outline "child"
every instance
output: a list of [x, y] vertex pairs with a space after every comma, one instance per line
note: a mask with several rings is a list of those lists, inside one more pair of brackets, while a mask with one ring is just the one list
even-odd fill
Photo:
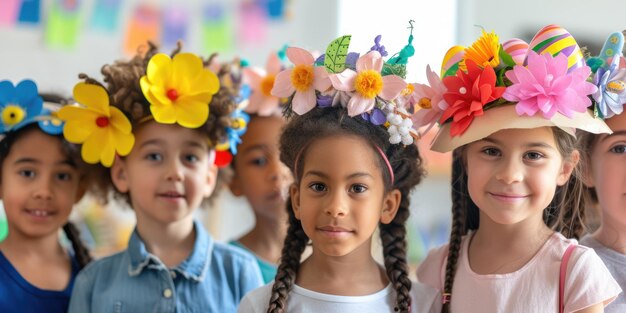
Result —
[[[336, 74], [328, 74], [324, 66], [316, 66], [310, 53], [298, 48], [288, 48], [287, 53], [295, 64], [295, 68], [279, 73], [271, 93], [280, 97], [291, 97], [287, 107], [297, 114], [287, 123], [280, 140], [281, 159], [294, 174], [295, 182], [290, 188], [290, 197], [287, 202], [289, 225], [275, 281], [248, 294], [242, 301], [239, 312], [436, 312], [439, 301], [435, 290], [409, 280], [406, 259], [405, 223], [409, 214], [409, 193], [421, 180], [424, 172], [419, 154], [409, 133], [410, 121], [398, 115], [398, 111], [404, 113], [391, 102], [408, 85], [397, 75], [380, 76], [383, 63], [380, 51], [371, 51], [360, 57], [356, 64], [357, 75], [351, 68], [339, 73], [346, 66], [354, 68], [354, 64], [330, 54], [325, 55], [326, 60], [334, 58]], [[371, 252], [372, 237], [377, 227], [380, 227], [385, 266], [384, 270], [373, 258]], [[387, 121], [395, 128], [400, 124], [406, 131], [400, 141], [390, 136], [390, 131], [382, 125]], [[330, 89], [329, 75], [344, 75], [350, 83], [345, 84], [336, 79]], [[313, 254], [301, 263], [300, 259], [303, 251], [310, 241]], [[338, 39], [346, 50], [350, 37], [346, 36]], [[363, 79], [374, 83], [353, 84]], [[396, 64], [398, 69], [404, 69], [404, 64]], [[338, 101], [332, 107], [333, 97]]]
[[[200, 223], [194, 220], [193, 213], [213, 191], [216, 182], [215, 145], [225, 139], [226, 127], [231, 124], [230, 114], [235, 107], [233, 95], [228, 88], [222, 88], [216, 75], [203, 67], [203, 61], [195, 54], [174, 52], [172, 57], [159, 52], [151, 45], [149, 50], [127, 62], [120, 61], [102, 68], [107, 88], [82, 74], [86, 81], [75, 86], [74, 97], [83, 107], [66, 108], [58, 114], [67, 122], [63, 133], [69, 140], [82, 143], [82, 155], [85, 161], [111, 167], [103, 181], [102, 191], [113, 190], [116, 195], [125, 198], [136, 214], [137, 225], [129, 241], [127, 250], [93, 263], [78, 276], [68, 312], [107, 312], [111, 310], [129, 312], [234, 312], [244, 294], [262, 283], [258, 267], [253, 256], [237, 248], [215, 242]], [[127, 116], [138, 116], [129, 121]]]
[[527, 57], [514, 60], [506, 49], [502, 52], [496, 35], [486, 33], [472, 46], [464, 50], [458, 71], [449, 71], [444, 57], [443, 82], [446, 88], [443, 97], [447, 106], [438, 119], [443, 125], [430, 149], [441, 152], [454, 150], [452, 181], [453, 218], [450, 243], [430, 252], [418, 269], [418, 280], [443, 291], [443, 312], [600, 312], [621, 291], [592, 249], [576, 245], [576, 240], [582, 232], [584, 219], [580, 198], [582, 185], [575, 172], [580, 153], [575, 149], [574, 127], [585, 131], [608, 132], [605, 124], [586, 111], [590, 101], [588, 97], [596, 88], [586, 80], [591, 71], [582, 61], [582, 54], [571, 35], [558, 26], [550, 25], [540, 31], [527, 47]]
[[[77, 148], [61, 138], [62, 123], [50, 112], [60, 105], [59, 97], [45, 106], [34, 82], [30, 80], [23, 80], [15, 86], [9, 81], [0, 81], [0, 132], [4, 136], [0, 142], [0, 192], [9, 225], [9, 233], [0, 245], [0, 312], [66, 312], [76, 275], [91, 259], [87, 250], [81, 242], [76, 228], [68, 220], [74, 204], [83, 197], [88, 182], [85, 165], [81, 162]], [[74, 250], [70, 253], [60, 244], [59, 231], [62, 227]], [[51, 96], [43, 100], [53, 100]]]
[[[584, 165], [585, 181], [587, 196], [600, 207], [601, 224], [596, 232], [581, 239], [580, 244], [593, 248], [603, 261], [619, 284], [622, 290], [626, 290], [626, 273], [623, 268], [626, 263], [626, 216], [624, 209], [626, 202], [624, 198], [626, 155], [626, 115], [623, 111], [623, 106], [626, 101], [626, 94], [618, 87], [623, 85], [626, 72], [621, 54], [615, 55], [607, 51], [621, 52], [623, 48], [624, 38], [622, 33], [618, 32], [609, 36], [599, 57], [591, 58], [586, 61], [591, 65], [594, 61], [604, 59], [602, 67], [596, 71], [594, 81], [598, 86], [598, 91], [594, 95], [596, 112], [603, 117], [613, 133], [609, 135], [604, 134], [596, 135], [585, 133], [579, 134], [582, 161]], [[626, 296], [622, 292], [616, 300], [606, 307], [605, 312], [615, 313], [620, 312], [626, 312]]]
[[[287, 213], [285, 209], [286, 194], [292, 179], [289, 170], [279, 159], [278, 143], [280, 131], [284, 124], [284, 120], [280, 114], [279, 98], [275, 98], [272, 102], [274, 109], [257, 110], [261, 106], [256, 103], [250, 103], [245, 110], [249, 115], [246, 132], [241, 136], [241, 143], [237, 144], [238, 155], [233, 159], [232, 166], [233, 174], [229, 187], [234, 196], [245, 196], [253, 211], [255, 218], [255, 224], [252, 230], [231, 244], [249, 250], [255, 254], [265, 283], [273, 280], [277, 270], [277, 266], [287, 229]], [[276, 53], [272, 53], [267, 63], [277, 63], [276, 67], [280, 68], [280, 62]], [[244, 77], [254, 76], [253, 69], [244, 68]], [[261, 90], [253, 90], [253, 93], [259, 93]], [[262, 101], [255, 96], [254, 101]]]

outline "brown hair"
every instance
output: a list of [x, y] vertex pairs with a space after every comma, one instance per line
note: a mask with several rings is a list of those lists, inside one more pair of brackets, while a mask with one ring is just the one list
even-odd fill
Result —
[[[111, 64], [104, 65], [101, 70], [105, 84], [101, 83], [85, 74], [80, 73], [79, 78], [84, 79], [86, 83], [95, 84], [104, 87], [109, 95], [110, 104], [121, 110], [129, 119], [134, 129], [141, 127], [141, 123], [152, 115], [150, 109], [150, 104], [144, 96], [140, 84], [141, 77], [146, 75], [147, 67], [151, 58], [159, 52], [157, 46], [149, 41], [147, 51], [140, 51], [131, 60], [119, 60]], [[227, 85], [220, 84], [220, 88], [209, 104], [209, 116], [206, 122], [197, 130], [207, 135], [211, 143], [215, 145], [223, 140], [226, 136], [226, 128], [232, 124], [230, 115], [236, 108], [235, 98], [238, 94], [239, 83]], [[95, 194], [100, 201], [106, 205], [109, 193], [113, 192], [114, 198], [121, 199], [130, 204], [128, 193], [122, 194], [114, 188], [108, 168], [100, 168], [100, 174], [96, 183]], [[230, 79], [235, 76], [231, 72], [232, 67], [225, 63], [216, 74], [222, 82], [226, 78]], [[223, 184], [223, 179], [218, 178], [215, 190], [209, 199], [214, 199]], [[182, 47], [179, 41], [177, 48], [169, 55], [173, 57], [179, 53]], [[209, 65], [217, 55], [213, 53], [204, 63], [205, 67]]]
[[[296, 178], [296, 184], [300, 183], [298, 178], [303, 170], [303, 165], [306, 160], [306, 149], [314, 140], [331, 136], [346, 135], [356, 136], [379, 147], [386, 155], [393, 170], [395, 178], [392, 186], [391, 176], [383, 159], [379, 157], [379, 166], [382, 172], [386, 192], [397, 188], [401, 193], [401, 200], [397, 214], [391, 223], [379, 225], [383, 248], [384, 261], [387, 275], [397, 295], [395, 303], [397, 312], [408, 312], [411, 304], [410, 291], [411, 287], [406, 258], [406, 234], [405, 223], [409, 215], [410, 192], [421, 180], [425, 174], [420, 155], [415, 145], [404, 146], [389, 144], [389, 133], [382, 126], [376, 126], [358, 117], [349, 117], [342, 107], [321, 108], [317, 107], [302, 116], [294, 115], [288, 122], [280, 139], [281, 161], [288, 166]], [[275, 279], [267, 312], [272, 313], [286, 312], [288, 295], [296, 279], [302, 254], [309, 239], [305, 233], [299, 220], [295, 218], [290, 198], [288, 199], [286, 208], [289, 215], [289, 225], [282, 252], [282, 256]], [[298, 154], [302, 154], [296, 163], [296, 159]]]
[[[451, 295], [453, 287], [462, 238], [470, 230], [476, 230], [479, 226], [479, 209], [470, 197], [467, 184], [468, 180], [464, 155], [467, 146], [463, 146], [453, 150], [452, 177], [452, 223], [444, 281], [443, 295]], [[568, 238], [579, 238], [584, 231], [585, 213], [585, 203], [583, 195], [583, 185], [579, 172], [576, 168], [565, 185], [557, 187], [554, 198], [545, 209], [543, 219], [547, 226], [561, 233]], [[561, 129], [552, 127], [557, 148], [563, 159], [569, 159], [576, 150], [576, 139]], [[446, 313], [450, 312], [450, 304], [448, 300], [443, 306], [441, 312]]]

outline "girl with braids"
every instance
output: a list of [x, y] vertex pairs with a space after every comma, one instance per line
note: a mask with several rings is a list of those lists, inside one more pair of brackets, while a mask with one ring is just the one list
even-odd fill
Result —
[[[604, 262], [622, 289], [626, 289], [626, 274], [625, 270], [626, 258], [626, 201], [624, 194], [626, 187], [626, 115], [623, 110], [626, 99], [626, 94], [621, 90], [612, 87], [624, 84], [624, 75], [626, 70], [623, 66], [624, 58], [621, 54], [624, 43], [624, 35], [620, 32], [615, 32], [608, 37], [599, 56], [586, 60], [589, 64], [600, 59], [602, 66], [596, 71], [594, 81], [598, 86], [598, 92], [594, 94], [595, 109], [614, 133], [597, 135], [586, 133], [579, 133], [579, 141], [586, 187], [585, 192], [587, 197], [593, 205], [597, 206], [600, 212], [600, 226], [593, 234], [589, 234], [580, 240], [580, 244], [593, 248]], [[623, 292], [604, 310], [611, 313], [626, 312], [626, 297]], [[617, 51], [620, 55], [614, 55], [608, 51]]]
[[[287, 54], [295, 64], [294, 68], [278, 74], [272, 92], [276, 96], [290, 98], [286, 108], [298, 114], [289, 119], [280, 139], [281, 159], [294, 174], [295, 182], [291, 185], [287, 205], [289, 225], [275, 281], [248, 294], [242, 301], [238, 312], [437, 312], [439, 304], [436, 290], [409, 280], [406, 257], [405, 224], [409, 214], [409, 192], [421, 181], [424, 171], [419, 153], [409, 133], [410, 122], [405, 111], [392, 102], [408, 84], [396, 75], [381, 75], [383, 60], [379, 51], [371, 51], [360, 57], [356, 64], [357, 73], [351, 69], [329, 74], [323, 66], [314, 66], [314, 60], [310, 53], [298, 48], [288, 48]], [[380, 229], [384, 259], [384, 268], [374, 260], [370, 250], [376, 228]], [[356, 81], [364, 78], [380, 82], [369, 86], [361, 85], [361, 92], [350, 94]], [[402, 138], [394, 138], [384, 124], [405, 126]], [[311, 256], [301, 262], [302, 252], [309, 243], [312, 247]], [[353, 77], [352, 83], [347, 85], [336, 79], [339, 74]], [[353, 102], [371, 102], [359, 108], [350, 107]], [[313, 98], [301, 97], [300, 92], [312, 94]], [[366, 98], [360, 95], [372, 91], [374, 95]], [[355, 67], [354, 63], [346, 63], [345, 67]], [[338, 39], [345, 45], [346, 37]]]
[[[542, 29], [530, 43], [526, 58], [514, 60], [506, 51], [500, 51], [497, 35], [484, 32], [482, 38], [465, 50], [459, 69], [446, 73], [446, 65], [443, 70], [443, 98], [446, 104], [439, 120], [443, 123], [431, 147], [433, 151], [445, 152], [454, 150], [452, 181], [453, 219], [449, 244], [430, 252], [418, 269], [418, 280], [442, 291], [444, 305], [441, 312], [575, 312], [579, 313], [600, 312], [621, 290], [593, 250], [576, 244], [583, 231], [584, 220], [582, 194], [582, 182], [576, 172], [580, 154], [575, 147], [574, 130], [609, 132], [605, 124], [587, 111], [590, 101], [588, 97], [597, 88], [587, 80], [591, 70], [584, 63], [578, 47], [569, 33], [554, 24]], [[478, 50], [493, 53], [487, 56], [476, 54]], [[497, 47], [496, 51], [488, 50], [484, 47]], [[496, 79], [496, 71], [504, 76]]]
[[[91, 259], [87, 249], [83, 246], [76, 228], [68, 219], [74, 204], [80, 200], [85, 193], [88, 183], [86, 166], [81, 160], [76, 146], [65, 141], [61, 135], [62, 125], [51, 111], [60, 107], [60, 97], [47, 96], [43, 98], [37, 94], [37, 85], [32, 80], [23, 80], [15, 86], [9, 81], [0, 81], [0, 108], [1, 114], [0, 131], [3, 135], [0, 145], [0, 194], [8, 220], [9, 232], [0, 247], [0, 312], [66, 312], [68, 307], [76, 275]], [[60, 244], [59, 231], [62, 227], [74, 250], [69, 252]]]
[[233, 92], [221, 84], [216, 74], [204, 67], [202, 59], [193, 54], [174, 52], [172, 56], [157, 52], [153, 45], [149, 51], [128, 61], [120, 61], [103, 67], [106, 87], [87, 77], [74, 87], [74, 97], [81, 106], [67, 107], [58, 113], [65, 121], [64, 134], [68, 140], [82, 144], [82, 155], [86, 162], [103, 164], [104, 172], [99, 190], [104, 195], [110, 191], [130, 205], [136, 214], [137, 224], [125, 251], [94, 262], [77, 277], [68, 312], [234, 312], [243, 294], [263, 284], [254, 256], [237, 248], [215, 242], [199, 221], [194, 220], [193, 212], [212, 194], [216, 183], [215, 147], [226, 138], [226, 129], [232, 123], [231, 116], [235, 106]]
[[[277, 269], [277, 265], [287, 229], [287, 214], [285, 210], [286, 193], [292, 181], [291, 173], [287, 167], [280, 161], [278, 143], [280, 132], [285, 123], [280, 110], [280, 100], [274, 96], [264, 99], [258, 95], [263, 93], [257, 88], [252, 88], [252, 93], [256, 96], [248, 98], [248, 104], [244, 109], [248, 120], [246, 132], [241, 136], [241, 142], [237, 144], [238, 155], [234, 158], [231, 164], [232, 176], [229, 186], [233, 195], [245, 197], [253, 211], [255, 218], [255, 225], [250, 231], [235, 241], [229, 242], [234, 245], [248, 250], [255, 254], [265, 283], [268, 283], [274, 279]], [[247, 67], [243, 69], [243, 78], [251, 85], [258, 86], [265, 77], [259, 74], [259, 69]], [[278, 72], [282, 66], [276, 52], [270, 54], [268, 61], [268, 68], [274, 68]], [[245, 85], [240, 89], [245, 92]], [[267, 101], [266, 105], [260, 104]]]

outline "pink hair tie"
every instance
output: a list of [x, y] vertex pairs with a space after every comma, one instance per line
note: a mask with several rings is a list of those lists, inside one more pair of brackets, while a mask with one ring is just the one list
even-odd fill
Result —
[[449, 293], [443, 293], [442, 296], [442, 304], [445, 304], [450, 302], [451, 298], [451, 294]]

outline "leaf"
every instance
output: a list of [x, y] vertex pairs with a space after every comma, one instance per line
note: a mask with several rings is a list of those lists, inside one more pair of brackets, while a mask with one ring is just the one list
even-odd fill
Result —
[[381, 73], [382, 76], [391, 75], [396, 75], [404, 79], [406, 78], [406, 64], [394, 64], [384, 63]]
[[461, 62], [457, 62], [448, 69], [444, 74], [442, 78], [443, 80], [443, 77], [452, 76], [456, 75], [457, 72], [459, 68], [459, 63]]
[[345, 68], [346, 57], [348, 53], [348, 50], [351, 38], [351, 35], [346, 35], [336, 39], [330, 43], [326, 50], [324, 64], [326, 68], [329, 73], [338, 73], [342, 72]]
[[500, 60], [508, 66], [512, 66], [511, 67], [516, 65], [510, 54], [507, 53], [504, 49], [502, 45], [500, 45], [499, 54]]

